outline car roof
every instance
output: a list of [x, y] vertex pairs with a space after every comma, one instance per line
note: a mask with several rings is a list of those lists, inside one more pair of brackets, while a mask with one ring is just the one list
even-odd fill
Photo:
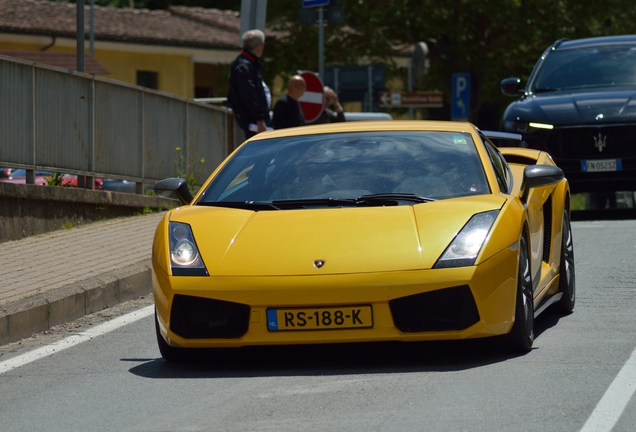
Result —
[[558, 40], [553, 46], [560, 42], [557, 47], [556, 50], [600, 46], [630, 44], [636, 43], [636, 35], [618, 35], [616, 36], [608, 36], [587, 38], [572, 40]]
[[310, 126], [305, 126], [267, 131], [256, 135], [248, 141], [252, 141], [283, 137], [310, 135], [327, 133], [348, 132], [391, 131], [437, 131], [460, 132], [475, 132], [476, 128], [473, 124], [466, 122], [436, 121], [414, 121], [385, 120], [381, 121], [366, 121], [342, 122]]

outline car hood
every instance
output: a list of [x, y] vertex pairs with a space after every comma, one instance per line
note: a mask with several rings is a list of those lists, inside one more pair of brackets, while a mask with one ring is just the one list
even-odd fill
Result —
[[[503, 196], [483, 195], [481, 196], [444, 200], [410, 206], [316, 209], [253, 212], [248, 210], [203, 206], [186, 207], [169, 213], [170, 220], [189, 224], [210, 276], [256, 276], [333, 274], [398, 271], [431, 268], [452, 240], [473, 214], [501, 208], [505, 201]], [[321, 269], [315, 266], [316, 261], [325, 261]]]
[[636, 121], [636, 90], [631, 89], [614, 89], [610, 92], [605, 89], [597, 89], [593, 91], [564, 91], [549, 93], [542, 93], [530, 96], [522, 100], [515, 102], [505, 117], [515, 116], [522, 121], [529, 121], [560, 126], [588, 124], [595, 125]]

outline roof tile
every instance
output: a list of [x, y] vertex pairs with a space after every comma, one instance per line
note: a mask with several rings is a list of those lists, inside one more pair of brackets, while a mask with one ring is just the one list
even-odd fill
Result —
[[[237, 12], [178, 6], [171, 7], [167, 10], [128, 9], [94, 6], [94, 32], [96, 40], [174, 46], [183, 46], [200, 48], [237, 50], [240, 20]], [[43, 0], [0, 0], [0, 32], [70, 37], [75, 39], [76, 31], [76, 4]], [[85, 33], [89, 33], [89, 6], [85, 6]]]
[[[55, 52], [25, 51], [0, 50], [0, 55], [13, 57], [37, 63], [41, 63], [72, 70], [77, 70], [77, 57], [76, 53], [70, 52]], [[84, 60], [84, 69], [86, 73], [96, 75], [107, 75], [111, 73], [90, 55], [86, 54]]]

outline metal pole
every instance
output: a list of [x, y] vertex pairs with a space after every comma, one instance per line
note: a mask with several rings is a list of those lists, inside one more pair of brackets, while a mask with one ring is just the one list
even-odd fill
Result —
[[[412, 62], [413, 61], [409, 60], [408, 65], [408, 89], [409, 93], [411, 93], [413, 89], [412, 82]], [[409, 107], [409, 119], [412, 120], [414, 119], [414, 112], [412, 107]]]
[[90, 37], [89, 52], [91, 57], [94, 57], [94, 0], [90, 0], [90, 13], [89, 17], [90, 25]]
[[339, 68], [335, 67], [334, 70], [334, 90], [337, 95], [339, 95]]
[[84, 63], [84, 40], [85, 36], [84, 21], [84, 0], [78, 0], [76, 9], [77, 13], [76, 21], [77, 35], [77, 45], [76, 49], [77, 53], [77, 70], [81, 72], [85, 72]]
[[318, 8], [319, 17], [318, 20], [318, 31], [319, 39], [318, 43], [319, 59], [319, 77], [324, 80], [324, 19], [324, 9], [322, 6]]
[[372, 112], [373, 110], [373, 66], [369, 64], [368, 69], [368, 112]]

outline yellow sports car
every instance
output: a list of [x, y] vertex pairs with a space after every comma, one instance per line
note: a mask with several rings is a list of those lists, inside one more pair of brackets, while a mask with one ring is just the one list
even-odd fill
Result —
[[521, 148], [497, 148], [492, 142], [502, 143], [519, 135], [481, 131], [470, 123], [421, 121], [386, 121], [341, 123], [264, 132], [245, 142], [217, 168], [193, 198], [184, 179], [166, 179], [155, 184], [156, 193], [177, 197], [183, 205], [167, 213], [156, 229], [152, 257], [157, 340], [163, 358], [176, 361], [195, 348], [217, 348], [259, 345], [448, 340], [497, 336], [513, 350], [527, 351], [532, 348], [534, 318], [548, 307], [569, 314], [575, 303], [575, 278], [568, 181], [546, 152]]

